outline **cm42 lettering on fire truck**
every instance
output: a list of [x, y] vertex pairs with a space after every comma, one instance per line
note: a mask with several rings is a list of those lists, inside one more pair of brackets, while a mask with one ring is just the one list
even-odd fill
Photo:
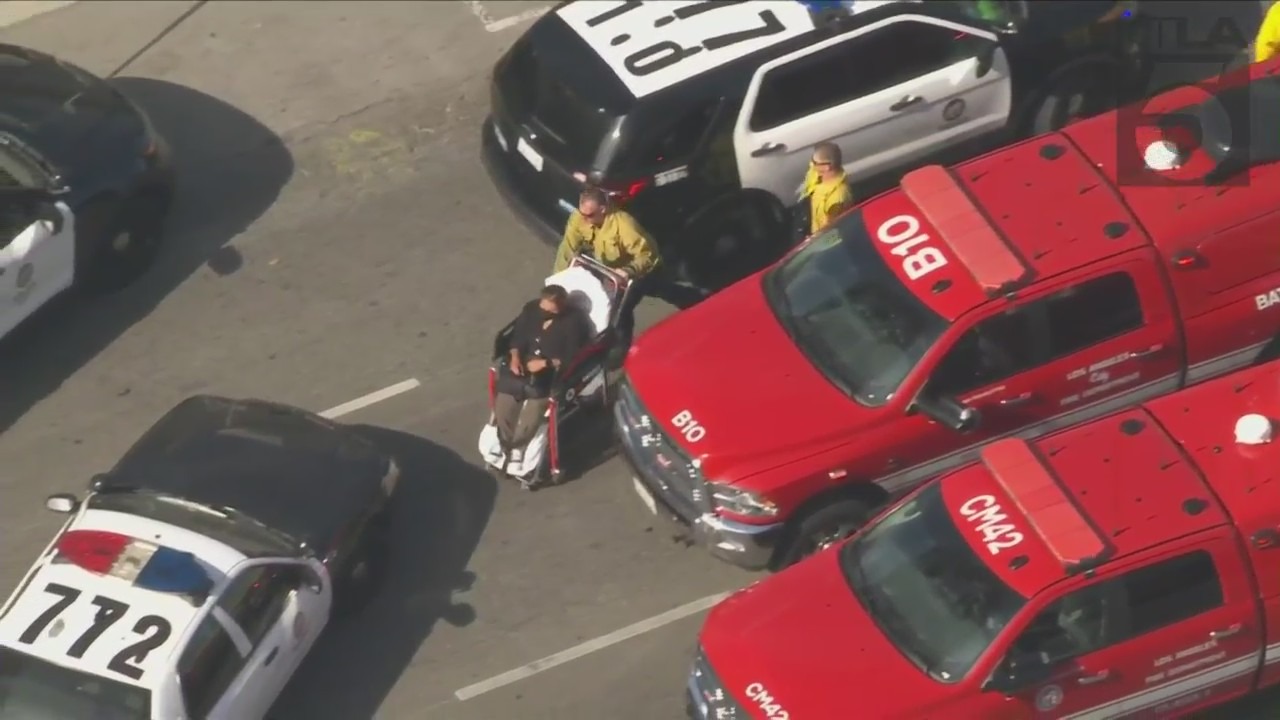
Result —
[[[1253, 363], [1280, 332], [1280, 307], [1256, 301], [1280, 285], [1280, 254], [1274, 248], [1280, 216], [1280, 143], [1259, 139], [1246, 152], [1232, 144], [1229, 127], [1249, 124], [1248, 108], [1274, 115], [1254, 122], [1280, 123], [1280, 80], [1270, 74], [1276, 65], [1256, 65], [1218, 85], [1214, 95], [1190, 86], [1147, 101], [1148, 113], [1205, 120], [1202, 146], [1185, 149], [1158, 135], [1138, 137], [1128, 157], [1116, 154], [1123, 120], [1113, 111], [948, 169], [930, 165], [906, 174], [899, 188], [865, 202], [771, 268], [654, 327], [639, 338], [627, 360], [614, 411], [622, 446], [641, 486], [684, 523], [719, 557], [747, 567], [784, 566], [850, 533], [875, 509], [932, 475], [974, 459], [981, 444], [1006, 435], [1034, 437]], [[685, 410], [707, 431], [693, 444], [669, 420]], [[1210, 179], [1194, 183], [1160, 182], [1193, 172]], [[1145, 155], [1163, 169], [1141, 166]]]
[[[585, 183], [608, 188], [655, 236], [670, 267], [697, 285], [716, 289], [779, 257], [790, 240], [786, 208], [795, 202], [815, 144], [828, 140], [842, 147], [846, 170], [860, 189], [880, 186], [883, 179], [930, 158], [963, 156], [1097, 112], [1143, 87], [1147, 64], [1135, 31], [1135, 3], [1073, 1], [955, 2], [869, 1], [818, 3], [759, 0], [716, 2], [588, 0], [564, 3], [534, 24], [494, 66], [490, 116], [482, 127], [485, 162], [500, 190], [543, 237], [558, 239]], [[816, 13], [810, 7], [821, 4], [836, 10]]]
[[[928, 484], [878, 517], [852, 539], [732, 596], [710, 611], [688, 689], [695, 717], [768, 718], [753, 689], [765, 688], [797, 718], [875, 718], [879, 720], [1124, 720], [1204, 717], [1203, 710], [1280, 683], [1280, 487], [1274, 480], [1280, 463], [1280, 361], [1269, 362], [1031, 441], [1008, 437], [983, 447], [977, 461]], [[973, 519], [995, 508], [1022, 541], [993, 555], [989, 536]]]

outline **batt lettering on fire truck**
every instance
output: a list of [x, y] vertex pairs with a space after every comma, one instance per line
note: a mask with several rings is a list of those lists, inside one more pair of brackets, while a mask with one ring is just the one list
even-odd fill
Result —
[[[793, 717], [916, 720], [923, 718], [988, 718], [1040, 720], [1049, 709], [1056, 720], [1173, 720], [1204, 716], [1208, 709], [1280, 685], [1280, 485], [1273, 480], [1280, 463], [1280, 360], [1274, 360], [1035, 439], [1004, 438], [986, 445], [975, 461], [928, 483], [872, 520], [850, 540], [742, 590], [712, 609], [701, 632], [690, 696], [727, 692], [718, 708], [740, 707], [737, 717], [763, 717], [755, 707], [765, 686], [771, 698], [785, 697]], [[1018, 546], [993, 555], [983, 534], [972, 532], [975, 520], [1007, 522], [1025, 536]], [[848, 693], [848, 678], [875, 678]]]
[[[1257, 311], [1280, 289], [1280, 253], [1274, 249], [1280, 214], [1280, 142], [1242, 154], [1212, 128], [1260, 122], [1256, 116], [1216, 122], [1221, 114], [1252, 108], [1280, 128], [1280, 81], [1267, 74], [1280, 69], [1279, 60], [1245, 67], [1208, 88], [1177, 88], [1143, 103], [1147, 114], [1212, 118], [1201, 146], [1177, 151], [1206, 178], [1195, 183], [1126, 182], [1144, 154], [1116, 155], [1125, 122], [1119, 113], [1104, 114], [949, 168], [929, 164], [903, 175], [899, 188], [867, 199], [770, 268], [667, 320], [636, 338], [613, 409], [623, 455], [648, 493], [716, 557], [743, 567], [779, 569], [845, 537], [880, 508], [931, 477], [974, 460], [985, 442], [1011, 435], [1032, 439], [1257, 363], [1280, 335], [1280, 314]], [[643, 439], [656, 432], [672, 467], [659, 466]], [[696, 408], [697, 427], [713, 427], [715, 433], [692, 432], [687, 408]], [[639, 427], [636, 418], [654, 417], [653, 428]], [[1165, 147], [1157, 136], [1141, 141]]]

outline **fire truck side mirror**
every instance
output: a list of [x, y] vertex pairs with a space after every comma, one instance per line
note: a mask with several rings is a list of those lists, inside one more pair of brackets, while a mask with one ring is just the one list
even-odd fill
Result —
[[970, 432], [977, 428], [981, 421], [980, 413], [974, 408], [961, 403], [952, 397], [933, 394], [927, 390], [919, 395], [915, 400], [914, 407], [927, 417], [957, 432], [964, 433]]
[[1011, 695], [1046, 681], [1053, 673], [1053, 667], [1037, 655], [1019, 655], [1008, 656], [996, 669], [982, 686], [983, 692], [995, 692]]

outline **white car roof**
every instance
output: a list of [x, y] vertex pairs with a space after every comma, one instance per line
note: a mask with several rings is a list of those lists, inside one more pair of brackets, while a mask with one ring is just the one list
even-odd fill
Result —
[[[64, 561], [52, 562], [58, 554], [55, 544], [37, 560], [28, 581], [16, 591], [0, 618], [0, 644], [64, 667], [152, 690], [164, 683], [175, 661], [175, 652], [202, 609], [181, 595], [140, 588], [122, 578], [100, 575]], [[223, 583], [227, 575], [245, 556], [224, 544], [185, 529], [133, 515], [89, 509], [73, 520], [66, 532], [84, 530], [106, 531], [129, 536], [155, 545], [193, 554], [216, 588]], [[76, 658], [70, 654], [73, 645], [92, 628], [100, 610], [94, 599], [104, 598], [103, 604], [121, 603], [125, 606], [115, 621]], [[60, 602], [66, 607], [39, 629], [41, 617]], [[126, 651], [149, 639], [150, 648], [141, 659]], [[78, 593], [73, 602], [60, 601], [59, 592], [67, 594]]]
[[[560, 7], [555, 14], [577, 34], [606, 64], [637, 99], [814, 30], [815, 24], [810, 10], [801, 2], [793, 0], [748, 0], [739, 3], [711, 6], [698, 2], [654, 2], [636, 3], [619, 0], [579, 0]], [[846, 12], [855, 14], [904, 0], [858, 0], [845, 7]], [[696, 11], [685, 14], [689, 6], [700, 6]]]

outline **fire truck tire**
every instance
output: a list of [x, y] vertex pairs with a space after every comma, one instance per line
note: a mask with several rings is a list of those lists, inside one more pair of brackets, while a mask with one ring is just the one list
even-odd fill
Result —
[[877, 508], [874, 504], [856, 497], [845, 497], [831, 503], [822, 505], [804, 516], [796, 523], [776, 552], [772, 570], [779, 571], [848, 537], [872, 517]]

